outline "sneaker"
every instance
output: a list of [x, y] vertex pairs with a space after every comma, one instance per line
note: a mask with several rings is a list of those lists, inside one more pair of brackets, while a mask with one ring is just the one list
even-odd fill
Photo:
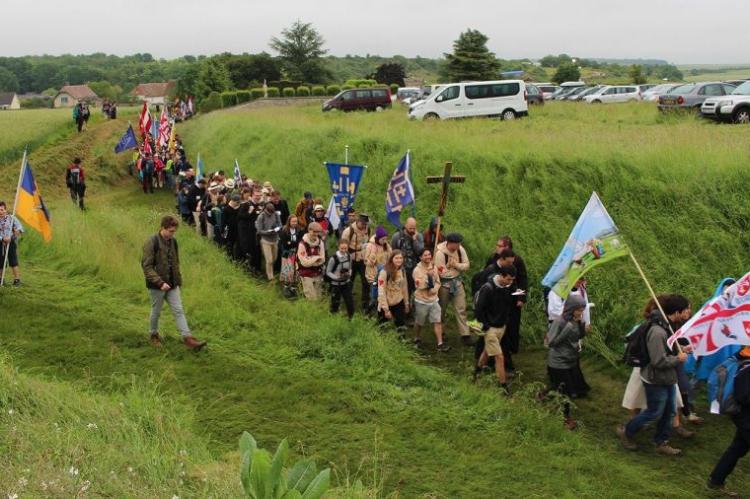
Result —
[[470, 347], [474, 345], [474, 343], [471, 337], [472, 336], [466, 335], [461, 337], [462, 339], [462, 344], [467, 347]]
[[421, 339], [417, 338], [416, 337], [413, 341], [413, 345], [415, 349], [421, 349], [422, 347], [422, 343]]
[[739, 493], [730, 490], [723, 484], [719, 485], [714, 483], [709, 479], [706, 484], [706, 489], [713, 492], [717, 492], [727, 497], [736, 497], [734, 498], [740, 497]]
[[208, 342], [199, 340], [198, 340], [192, 336], [188, 336], [184, 338], [183, 342], [188, 349], [196, 352], [201, 350]]
[[22, 286], [21, 285], [21, 280], [19, 279], [14, 279], [12, 285], [16, 287]]
[[681, 454], [681, 450], [670, 446], [668, 442], [666, 441], [661, 443], [656, 446], [656, 453], [669, 456], [676, 456]]
[[687, 418], [686, 418], [688, 422], [699, 425], [705, 423], [705, 419], [699, 416], [695, 413], [690, 413]]
[[506, 383], [499, 384], [499, 385], [501, 392], [501, 394], [505, 396], [509, 396], [511, 395], [509, 387], [507, 383]]
[[688, 439], [694, 437], [696, 433], [695, 431], [689, 430], [682, 426], [678, 426], [678, 427], [673, 428], [673, 432], [679, 436]]
[[162, 339], [158, 333], [155, 333], [150, 335], [150, 342], [153, 346], [158, 347], [162, 346]]
[[437, 350], [441, 352], [446, 353], [450, 351], [451, 349], [452, 348], [448, 345], [444, 343], [440, 343], [442, 344], [437, 345]]
[[631, 451], [637, 450], [638, 446], [631, 438], [627, 436], [626, 430], [624, 425], [619, 425], [616, 430], [616, 433], [620, 440], [624, 448]]

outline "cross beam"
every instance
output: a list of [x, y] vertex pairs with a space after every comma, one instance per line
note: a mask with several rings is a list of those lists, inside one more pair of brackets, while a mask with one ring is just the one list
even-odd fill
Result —
[[441, 192], [440, 201], [438, 209], [438, 215], [433, 253], [435, 252], [439, 239], [441, 228], [441, 219], [444, 215], [447, 204], [449, 187], [451, 183], [464, 183], [467, 177], [463, 176], [451, 176], [452, 162], [445, 162], [444, 172], [442, 176], [430, 176], [426, 177], [427, 184], [441, 183]]

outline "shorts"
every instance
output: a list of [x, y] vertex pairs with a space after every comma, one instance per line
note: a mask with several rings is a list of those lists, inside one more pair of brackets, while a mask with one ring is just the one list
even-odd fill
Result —
[[[15, 239], [11, 239], [8, 248], [8, 267], [16, 267], [19, 265], [18, 261], [17, 252], [17, 248]], [[5, 258], [5, 244], [0, 241], [0, 265], [3, 265]]]
[[414, 309], [414, 317], [416, 325], [422, 326], [428, 322], [432, 324], [441, 323], [441, 308], [438, 301], [428, 304], [415, 302]]
[[500, 343], [505, 333], [505, 326], [500, 328], [495, 328], [491, 327], [486, 331], [485, 338], [485, 350], [488, 356], [493, 356], [502, 355], [502, 351]]

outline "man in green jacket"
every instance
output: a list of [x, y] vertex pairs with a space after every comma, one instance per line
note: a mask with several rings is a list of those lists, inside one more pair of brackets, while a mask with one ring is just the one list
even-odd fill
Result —
[[206, 341], [200, 341], [193, 337], [189, 329], [181, 301], [180, 288], [182, 281], [179, 265], [178, 245], [174, 235], [178, 227], [178, 220], [174, 217], [169, 215], [162, 218], [159, 232], [146, 240], [143, 247], [142, 266], [151, 302], [150, 326], [151, 342], [154, 346], [160, 346], [162, 341], [158, 331], [158, 326], [161, 310], [165, 299], [170, 307], [184, 343], [188, 349], [198, 351], [206, 345]]

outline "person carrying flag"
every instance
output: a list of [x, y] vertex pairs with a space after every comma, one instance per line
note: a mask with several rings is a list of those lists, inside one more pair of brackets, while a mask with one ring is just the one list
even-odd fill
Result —
[[84, 197], [86, 189], [84, 168], [81, 165], [81, 158], [76, 157], [66, 170], [66, 184], [70, 192], [70, 195], [73, 202], [78, 204], [81, 210], [85, 210], [84, 203]]
[[17, 241], [21, 234], [24, 230], [18, 219], [13, 215], [8, 213], [6, 202], [0, 200], [0, 261], [2, 261], [3, 282], [5, 274], [6, 267], [10, 267], [13, 277], [13, 286], [20, 286], [21, 284], [17, 251]]

